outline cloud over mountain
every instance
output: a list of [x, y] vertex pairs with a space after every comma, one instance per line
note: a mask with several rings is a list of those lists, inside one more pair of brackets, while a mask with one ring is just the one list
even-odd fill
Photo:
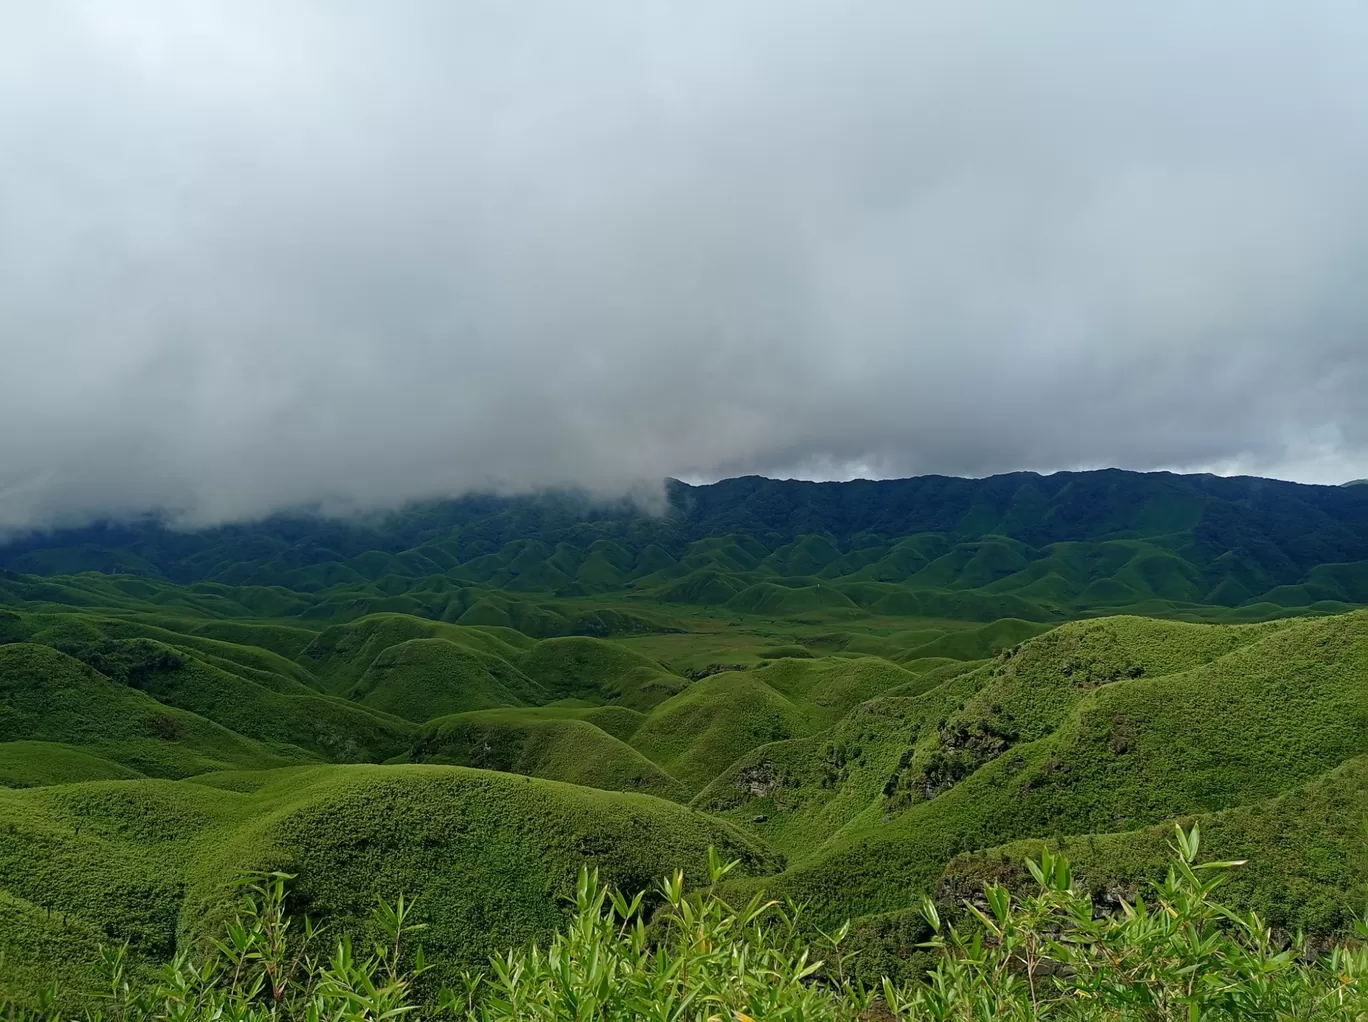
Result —
[[1091, 465], [1240, 468], [1337, 483], [1368, 468], [1368, 64], [1368, 11], [1356, 4], [1166, 4], [1125, 12], [1082, 3], [1030, 8], [984, 3], [551, 4], [525, 0], [461, 4], [51, 2], [11, 12], [0, 64], [0, 527], [166, 508], [194, 523], [244, 518], [299, 503], [370, 507], [487, 486], [519, 490], [566, 483], [616, 493], [671, 475], [705, 477], [745, 472], [969, 474]]

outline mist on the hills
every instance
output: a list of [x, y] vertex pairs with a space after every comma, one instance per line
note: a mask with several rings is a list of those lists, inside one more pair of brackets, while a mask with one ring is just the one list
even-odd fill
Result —
[[1357, 3], [1150, 5], [936, 3], [554, 4], [524, 0], [454, 4], [153, 3], [16, 5], [0, 42], [0, 526], [22, 527], [163, 509], [191, 524], [242, 519], [298, 504], [367, 509], [469, 490], [576, 485], [598, 493], [649, 492], [665, 475], [699, 480], [752, 471], [825, 477], [1101, 466], [1234, 469], [1330, 483], [1368, 474], [1368, 44], [1368, 9]]

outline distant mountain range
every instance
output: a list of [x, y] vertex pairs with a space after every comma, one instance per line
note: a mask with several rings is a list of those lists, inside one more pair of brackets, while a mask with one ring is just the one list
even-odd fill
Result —
[[[480, 600], [455, 588], [496, 588], [506, 593], [568, 597], [619, 592], [649, 602], [713, 605], [751, 612], [789, 614], [813, 610], [1050, 620], [1103, 610], [1212, 616], [1205, 608], [1254, 619], [1309, 608], [1330, 611], [1368, 602], [1368, 487], [1304, 485], [1267, 479], [1107, 470], [1047, 475], [1015, 473], [977, 479], [931, 476], [894, 480], [821, 483], [744, 476], [698, 487], [670, 480], [667, 512], [655, 516], [627, 503], [597, 504], [573, 493], [518, 497], [475, 496], [417, 505], [371, 520], [338, 520], [301, 513], [195, 532], [173, 531], [154, 519], [28, 536], [0, 548], [0, 567], [28, 574], [122, 573], [177, 582], [280, 587], [299, 593], [298, 614], [350, 617], [382, 608], [458, 621]], [[510, 623], [496, 600], [474, 614], [483, 623]]]

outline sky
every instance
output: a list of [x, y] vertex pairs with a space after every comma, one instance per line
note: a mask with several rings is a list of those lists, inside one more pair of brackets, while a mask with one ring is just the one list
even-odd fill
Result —
[[190, 525], [244, 520], [305, 504], [343, 513], [476, 490], [519, 492], [562, 486], [649, 498], [665, 476], [702, 480], [752, 473], [820, 479], [1104, 467], [1241, 472], [1329, 484], [1368, 475], [1368, 11], [1360, 0], [1143, 4], [781, 0], [657, 2], [179, 0], [16, 3], [7, 3], [0, 45], [0, 528], [41, 527], [155, 511]]

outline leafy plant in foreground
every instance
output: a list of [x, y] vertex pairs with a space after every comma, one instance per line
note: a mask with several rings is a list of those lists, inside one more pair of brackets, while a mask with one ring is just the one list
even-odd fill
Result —
[[[1314, 954], [1301, 935], [1287, 945], [1280, 943], [1257, 913], [1238, 913], [1214, 899], [1226, 873], [1243, 862], [1196, 863], [1201, 837], [1196, 825], [1188, 832], [1176, 827], [1172, 866], [1149, 898], [1119, 903], [1119, 913], [1097, 917], [1090, 897], [1075, 888], [1067, 859], [1048, 850], [1027, 864], [1040, 889], [1017, 900], [1002, 885], [986, 885], [981, 906], [966, 902], [971, 927], [945, 925], [929, 900], [922, 909], [937, 936], [929, 944], [942, 952], [926, 983], [897, 989], [885, 980], [884, 997], [894, 1016], [911, 1019], [1123, 1019], [1168, 1020], [1229, 1019], [1368, 1019], [1368, 947], [1345, 945], [1323, 957]], [[1357, 925], [1358, 941], [1368, 938], [1368, 919]]]
[[[104, 951], [107, 983], [88, 1022], [384, 1022], [408, 1015], [486, 1022], [579, 1022], [642, 1019], [652, 1022], [754, 1022], [765, 1019], [828, 1022], [880, 1019], [920, 1022], [1057, 1019], [1186, 1022], [1225, 1020], [1368, 1020], [1368, 919], [1358, 922], [1355, 939], [1320, 955], [1301, 939], [1279, 943], [1260, 917], [1223, 906], [1214, 896], [1234, 862], [1197, 863], [1200, 833], [1176, 829], [1172, 867], [1149, 895], [1099, 917], [1089, 896], [1077, 889], [1067, 860], [1047, 849], [1028, 863], [1037, 890], [1021, 897], [990, 883], [957, 923], [946, 922], [929, 899], [923, 907], [940, 960], [922, 983], [868, 988], [847, 978], [846, 927], [809, 939], [800, 908], [757, 897], [736, 909], [717, 894], [717, 885], [733, 866], [711, 851], [708, 887], [687, 893], [682, 870], [631, 898], [599, 882], [596, 872], [581, 871], [571, 921], [549, 944], [493, 958], [487, 974], [464, 974], [460, 991], [443, 988], [435, 998], [420, 998], [415, 982], [428, 968], [420, 945], [410, 954], [412, 901], [381, 902], [371, 918], [380, 938], [364, 953], [343, 935], [326, 958], [316, 956], [320, 930], [285, 914], [287, 873], [252, 876], [213, 954], [198, 962], [181, 952], [155, 982], [136, 988], [128, 977], [125, 945]], [[44, 1022], [57, 1017], [54, 990], [29, 1010], [0, 1010], [12, 1022]]]
[[528, 1020], [646, 1019], [661, 1022], [689, 1019], [854, 1019], [871, 1006], [875, 994], [841, 979], [839, 947], [845, 928], [825, 940], [835, 954], [836, 978], [817, 979], [824, 965], [800, 935], [799, 910], [757, 897], [736, 910], [715, 894], [715, 885], [735, 864], [723, 864], [714, 851], [710, 856], [708, 889], [686, 895], [682, 871], [662, 881], [658, 891], [665, 904], [648, 925], [640, 892], [632, 900], [599, 884], [596, 873], [582, 872], [576, 894], [576, 912], [571, 925], [547, 946], [494, 960], [487, 992], [471, 1016], [489, 1022]]

